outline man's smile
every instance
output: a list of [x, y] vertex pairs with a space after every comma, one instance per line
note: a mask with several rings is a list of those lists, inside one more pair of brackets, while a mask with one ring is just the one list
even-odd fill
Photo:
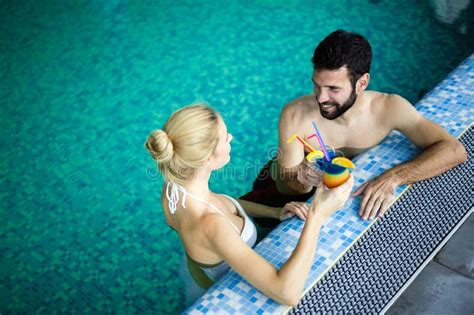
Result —
[[329, 104], [325, 103], [327, 104], [319, 104], [321, 109], [327, 112], [331, 112], [337, 109], [337, 105], [333, 104]]

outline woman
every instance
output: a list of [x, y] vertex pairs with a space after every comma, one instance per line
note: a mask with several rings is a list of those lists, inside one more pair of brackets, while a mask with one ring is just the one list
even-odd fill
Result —
[[[167, 222], [178, 234], [184, 246], [187, 258], [189, 273], [195, 283], [187, 284], [201, 287], [200, 295], [230, 267], [258, 289], [276, 301], [283, 304], [294, 305], [299, 301], [315, 252], [320, 228], [325, 219], [342, 206], [350, 194], [353, 183], [352, 176], [345, 185], [326, 191], [321, 183], [315, 194], [313, 203], [309, 206], [292, 203], [282, 208], [274, 208], [217, 194], [209, 190], [209, 179], [212, 171], [221, 168], [230, 161], [230, 143], [232, 139], [221, 116], [206, 105], [193, 105], [178, 110], [171, 116], [162, 129], [153, 131], [146, 142], [146, 147], [156, 161], [165, 181], [162, 193], [162, 203]], [[300, 239], [293, 253], [288, 260], [279, 270], [255, 252], [252, 248], [256, 240], [256, 228], [246, 213], [256, 217], [270, 217], [283, 219], [295, 214], [306, 220]]]

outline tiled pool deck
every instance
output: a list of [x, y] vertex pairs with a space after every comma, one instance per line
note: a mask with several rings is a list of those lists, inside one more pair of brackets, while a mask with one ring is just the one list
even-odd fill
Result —
[[[441, 125], [453, 135], [457, 137], [472, 124], [474, 113], [474, 55], [471, 55], [444, 80], [421, 100], [416, 105], [417, 109], [426, 117]], [[267, 297], [248, 283], [233, 271], [231, 271], [221, 279], [200, 299], [185, 312], [194, 314], [249, 313], [284, 313], [289, 310], [288, 306], [279, 304]], [[321, 232], [316, 255], [305, 285], [305, 292], [313, 286], [321, 277], [358, 239], [375, 221], [362, 221], [358, 214], [359, 198], [347, 203], [345, 207], [337, 212], [325, 222]], [[398, 132], [393, 132], [390, 136], [377, 146], [354, 159], [357, 168], [353, 171], [356, 182], [356, 187], [369, 179], [398, 164], [410, 159], [417, 153], [417, 149], [402, 135]], [[295, 217], [282, 223], [254, 248], [258, 253], [277, 267], [281, 267], [291, 254], [296, 245], [304, 223]], [[402, 186], [397, 189], [396, 194], [400, 195], [408, 186]]]

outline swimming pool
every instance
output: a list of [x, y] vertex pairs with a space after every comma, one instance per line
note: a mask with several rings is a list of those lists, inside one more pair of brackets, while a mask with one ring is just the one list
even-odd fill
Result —
[[164, 1], [153, 3], [96, 0], [70, 3], [60, 1], [1, 3], [0, 59], [2, 66], [0, 85], [2, 139], [1, 162], [1, 262], [0, 311], [63, 312], [174, 313], [182, 309], [181, 283], [177, 275], [182, 251], [178, 237], [165, 225], [159, 202], [161, 183], [152, 160], [143, 147], [148, 132], [161, 126], [169, 115], [180, 106], [204, 99], [222, 113], [234, 138], [231, 164], [213, 177], [212, 188], [238, 197], [248, 190], [257, 171], [267, 160], [277, 142], [276, 128], [279, 111], [289, 100], [312, 91], [310, 59], [315, 45], [331, 31], [340, 28], [363, 33], [372, 44], [374, 52], [370, 88], [400, 94], [415, 103], [421, 90], [428, 91], [472, 51], [472, 21], [467, 21], [467, 8], [442, 7], [442, 1], [427, 1], [413, 5], [411, 1], [365, 1], [355, 6], [352, 1], [232, 1], [224, 5], [218, 2]]

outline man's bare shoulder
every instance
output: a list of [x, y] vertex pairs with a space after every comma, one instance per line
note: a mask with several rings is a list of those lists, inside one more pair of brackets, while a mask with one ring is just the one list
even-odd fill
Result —
[[281, 118], [289, 122], [294, 121], [300, 121], [304, 117], [305, 117], [314, 110], [317, 106], [316, 101], [314, 95], [306, 95], [298, 98], [286, 104], [281, 113]]
[[390, 94], [385, 93], [376, 91], [365, 91], [364, 93], [364, 97], [367, 101], [368, 104], [373, 107], [380, 107], [378, 108], [385, 106], [387, 101], [387, 98]]
[[380, 124], [386, 126], [387, 128], [400, 130], [404, 125], [412, 123], [418, 120], [421, 116], [412, 104], [400, 95], [368, 91], [371, 98], [370, 109]]
[[385, 93], [374, 91], [366, 91], [365, 93], [370, 105], [372, 111], [375, 112], [387, 114], [388, 113], [392, 113], [400, 110], [406, 107], [411, 105], [406, 99], [401, 96], [397, 94], [393, 94]]
[[366, 91], [367, 96], [376, 104], [387, 105], [392, 105], [402, 103], [406, 103], [410, 104], [406, 99], [401, 96], [397, 94], [393, 94], [374, 91]]

